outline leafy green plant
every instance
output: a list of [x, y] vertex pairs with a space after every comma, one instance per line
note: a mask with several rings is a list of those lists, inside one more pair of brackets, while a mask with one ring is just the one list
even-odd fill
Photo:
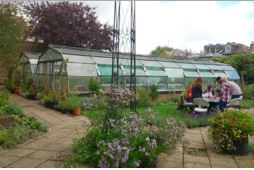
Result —
[[149, 92], [147, 89], [141, 87], [137, 87], [137, 97], [136, 95], [137, 101], [137, 105], [140, 107], [146, 107], [150, 105], [150, 101]]
[[177, 142], [181, 141], [184, 133], [185, 127], [181, 122], [178, 122], [173, 119], [164, 119], [164, 122], [158, 125], [152, 122], [148, 124], [136, 113], [124, 112], [133, 94], [121, 88], [112, 87], [111, 93], [107, 93], [108, 101], [106, 110], [102, 110], [101, 114], [104, 119], [98, 119], [97, 122], [92, 122], [92, 126], [85, 136], [74, 142], [73, 149], [73, 154], [67, 160], [65, 166], [70, 167], [82, 165], [85, 163], [97, 167], [148, 167], [155, 167], [158, 154], [169, 149], [172, 149]]
[[7, 89], [11, 91], [12, 89], [13, 91], [14, 85], [14, 84], [12, 80], [7, 80], [6, 84], [5, 85]]
[[24, 117], [26, 116], [22, 117], [21, 118], [19, 122], [20, 125], [26, 126], [34, 130], [37, 130], [42, 132], [46, 132], [47, 130], [47, 129], [46, 125], [42, 122], [34, 118]]
[[254, 135], [254, 120], [248, 113], [237, 110], [233, 110], [231, 111], [221, 112], [221, 113], [214, 117], [210, 120], [209, 136], [212, 140], [214, 145], [215, 152], [232, 152], [236, 149], [234, 146], [234, 141], [242, 141], [247, 139], [249, 134], [250, 135]]
[[0, 92], [0, 108], [9, 103], [9, 99], [10, 95], [9, 93], [4, 93]]
[[12, 148], [17, 144], [21, 143], [25, 141], [25, 139], [29, 137], [29, 133], [30, 133], [29, 129], [22, 128], [21, 126], [17, 125], [14, 126], [8, 129], [1, 129], [0, 132], [0, 145], [5, 148]]
[[6, 105], [2, 107], [2, 109], [5, 113], [6, 114], [18, 115], [22, 115], [23, 112], [22, 109], [18, 106], [14, 104], [10, 103], [8, 104], [6, 104]]
[[150, 86], [150, 95], [154, 101], [157, 97], [158, 97], [159, 93], [158, 91], [159, 87], [157, 84], [154, 84]]
[[72, 95], [70, 95], [70, 96], [60, 102], [59, 105], [58, 105], [61, 110], [67, 110], [65, 109], [69, 110], [73, 110], [75, 108], [80, 108], [81, 106], [81, 100], [78, 96]]
[[247, 99], [253, 99], [254, 97], [254, 84], [250, 84], [252, 85], [246, 85], [242, 87], [243, 95], [244, 98]]
[[88, 87], [90, 91], [94, 92], [98, 92], [100, 90], [101, 86], [100, 82], [95, 78], [93, 77], [92, 76], [89, 80], [89, 82]]

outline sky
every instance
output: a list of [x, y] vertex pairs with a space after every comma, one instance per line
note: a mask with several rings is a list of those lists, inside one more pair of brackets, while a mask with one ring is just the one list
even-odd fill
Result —
[[[190, 49], [194, 52], [200, 52], [206, 44], [211, 44], [233, 42], [242, 43], [249, 46], [252, 40], [254, 41], [254, 2], [242, 1], [136, 1], [136, 52], [139, 54], [148, 54], [158, 46], [168, 46], [184, 50], [185, 49]], [[114, 1], [83, 1], [92, 7], [96, 7], [96, 12], [101, 23], [113, 24], [113, 13]], [[130, 2], [124, 2], [122, 5], [122, 23], [127, 28], [122, 28], [122, 31], [129, 27], [128, 21], [129, 13], [128, 7]], [[126, 43], [122, 42], [122, 46], [127, 46]], [[123, 23], [125, 16], [128, 18]], [[122, 48], [123, 51], [129, 50]]]

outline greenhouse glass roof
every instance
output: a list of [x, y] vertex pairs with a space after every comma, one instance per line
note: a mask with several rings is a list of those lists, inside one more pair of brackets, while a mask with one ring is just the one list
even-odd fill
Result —
[[183, 78], [183, 69], [179, 68], [165, 68], [166, 73], [168, 77], [173, 78]]
[[177, 63], [171, 62], [159, 62], [161, 63], [163, 67], [174, 68], [180, 68], [180, 67]]
[[227, 70], [225, 71], [229, 79], [236, 80], [240, 79], [240, 77], [238, 73], [234, 70]]
[[188, 63], [178, 63], [178, 66], [179, 64], [181, 68], [186, 69], [196, 69], [195, 65]]
[[144, 66], [148, 66], [149, 68], [149, 66], [156, 67], [162, 67], [162, 64], [161, 66], [160, 62], [153, 60], [155, 61], [149, 60], [140, 60], [140, 61]]
[[201, 76], [195, 69], [191, 69], [187, 68], [189, 69], [185, 68], [187, 69], [183, 69], [184, 73], [184, 76], [187, 77], [193, 77], [191, 78], [196, 77], [200, 77]]
[[[224, 64], [206, 61], [197, 61], [183, 60], [171, 59], [159, 58], [148, 56], [140, 55], [136, 55], [136, 76], [167, 77], [171, 78], [196, 77], [206, 77], [211, 78], [219, 76], [227, 76], [231, 79], [239, 79], [239, 75], [234, 68], [228, 65]], [[48, 49], [40, 58], [40, 62], [53, 62], [60, 61], [64, 59], [68, 59], [69, 61], [67, 65], [68, 73], [69, 75], [82, 76], [111, 76], [112, 72], [111, 63], [112, 65], [112, 53], [110, 52], [80, 48], [64, 46], [50, 44]], [[130, 65], [130, 54], [126, 53], [119, 53], [119, 65], [120, 63], [119, 74], [122, 75], [129, 75]]]
[[90, 56], [86, 56], [74, 55], [66, 54], [62, 54], [62, 55], [65, 60], [68, 59], [68, 62], [73, 63], [95, 63], [91, 58]]

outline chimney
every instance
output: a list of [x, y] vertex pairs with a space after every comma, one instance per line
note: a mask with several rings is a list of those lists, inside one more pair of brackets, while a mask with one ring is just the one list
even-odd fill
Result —
[[254, 41], [252, 41], [250, 45], [250, 52], [253, 53], [254, 53]]

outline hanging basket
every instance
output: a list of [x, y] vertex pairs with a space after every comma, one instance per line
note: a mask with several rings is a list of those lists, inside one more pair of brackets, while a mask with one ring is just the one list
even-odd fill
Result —
[[239, 155], [247, 155], [248, 153], [248, 136], [246, 139], [239, 141], [241, 140], [237, 140], [233, 141], [234, 145], [236, 149], [234, 152], [234, 154]]

